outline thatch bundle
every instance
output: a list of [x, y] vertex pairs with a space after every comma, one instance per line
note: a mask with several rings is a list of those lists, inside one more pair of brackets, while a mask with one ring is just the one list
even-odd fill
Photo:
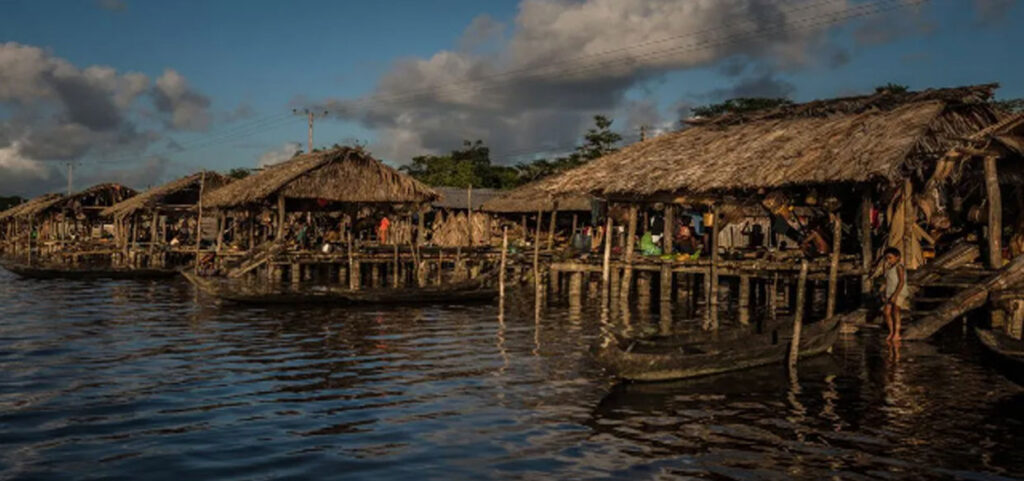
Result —
[[95, 208], [112, 206], [136, 195], [137, 191], [129, 187], [116, 183], [105, 183], [93, 186], [69, 196], [62, 196], [50, 202], [42, 202], [24, 210], [19, 215], [31, 216], [38, 215], [51, 211], [72, 210], [82, 207], [88, 207]]
[[0, 221], [5, 221], [20, 217], [24, 217], [34, 215], [34, 213], [43, 210], [57, 203], [63, 198], [63, 194], [53, 193], [55, 194], [46, 194], [33, 198], [28, 201], [0, 212]]
[[419, 203], [432, 201], [439, 195], [426, 185], [383, 164], [359, 148], [342, 147], [328, 151], [305, 154], [269, 168], [204, 195], [204, 206], [212, 208], [230, 208], [267, 201], [279, 194], [287, 198], [323, 201], [368, 203]]
[[470, 228], [472, 232], [472, 245], [486, 245], [490, 243], [491, 235], [490, 228], [491, 224], [489, 216], [475, 211], [468, 222], [466, 213], [460, 212], [445, 216], [442, 212], [438, 212], [437, 216], [432, 226], [431, 240], [433, 244], [446, 247], [465, 246], [470, 245]]
[[742, 115], [728, 115], [703, 121], [697, 126], [635, 144], [551, 179], [545, 189], [554, 194], [585, 192], [601, 196], [641, 197], [661, 193], [696, 193], [844, 182], [863, 182], [881, 179], [893, 180], [919, 167], [922, 161], [933, 160], [958, 143], [960, 139], [998, 121], [1000, 115], [988, 103], [995, 85], [979, 86], [898, 94], [886, 92], [868, 96], [813, 102]]
[[199, 183], [204, 182], [203, 191], [212, 191], [229, 183], [231, 179], [213, 171], [206, 171], [193, 174], [157, 187], [152, 188], [140, 194], [118, 203], [102, 211], [100, 215], [107, 216], [124, 217], [132, 214], [139, 210], [152, 208], [164, 202], [169, 197], [191, 190], [195, 190], [198, 197]]
[[483, 203], [480, 208], [482, 211], [496, 213], [534, 213], [538, 211], [548, 212], [555, 211], [584, 211], [589, 212], [591, 208], [590, 196], [577, 194], [562, 195], [554, 196], [547, 190], [554, 178], [546, 178], [516, 188]]

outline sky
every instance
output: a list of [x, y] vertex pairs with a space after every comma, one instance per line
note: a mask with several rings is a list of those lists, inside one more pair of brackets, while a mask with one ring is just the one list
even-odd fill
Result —
[[484, 140], [496, 163], [510, 164], [572, 150], [597, 114], [609, 116], [627, 143], [637, 139], [642, 125], [653, 135], [676, 129], [692, 107], [740, 96], [786, 97], [800, 101], [868, 93], [889, 81], [919, 89], [999, 82], [998, 98], [1024, 98], [1024, 63], [1016, 46], [1024, 45], [1024, 0], [385, 0], [374, 2], [302, 1], [0, 0], [0, 195], [30, 196], [67, 189], [67, 164], [74, 163], [74, 189], [111, 180], [144, 189], [202, 169], [256, 168], [278, 162], [307, 147], [307, 111], [314, 112], [314, 147], [358, 143], [389, 164], [398, 167], [418, 155], [443, 153], [461, 146], [463, 140]]

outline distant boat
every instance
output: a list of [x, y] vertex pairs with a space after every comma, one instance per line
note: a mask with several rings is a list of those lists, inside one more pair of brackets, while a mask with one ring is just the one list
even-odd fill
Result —
[[241, 280], [199, 276], [185, 269], [182, 274], [202, 292], [223, 300], [245, 304], [338, 304], [345, 305], [368, 304], [468, 303], [494, 300], [498, 294], [497, 288], [489, 286], [487, 281], [491, 276], [482, 276], [476, 279], [437, 286], [388, 288], [374, 288], [354, 290], [340, 286], [318, 285], [306, 285], [292, 286], [283, 284], [270, 286], [264, 284], [250, 285]]
[[[683, 379], [741, 370], [764, 365], [783, 362], [787, 357], [792, 335], [792, 322], [778, 322], [762, 329], [742, 328], [715, 333], [707, 332], [696, 333], [692, 336], [680, 335], [633, 339], [617, 337], [609, 338], [595, 348], [595, 361], [620, 379], [636, 381], [663, 381]], [[833, 345], [839, 333], [840, 321], [846, 316], [834, 316], [832, 318], [803, 326], [800, 343], [800, 357], [808, 357], [823, 353]]]
[[28, 264], [10, 259], [0, 259], [0, 267], [22, 277], [37, 279], [145, 279], [168, 278], [178, 276], [178, 271], [171, 269], [153, 269], [149, 268], [141, 269], [119, 268], [109, 266], [97, 266], [93, 265], [73, 266], [64, 264], [48, 263], [36, 263]]
[[986, 348], [1002, 373], [1015, 382], [1024, 385], [1024, 341], [1016, 339], [1003, 332], [994, 330], [975, 328], [976, 335]]

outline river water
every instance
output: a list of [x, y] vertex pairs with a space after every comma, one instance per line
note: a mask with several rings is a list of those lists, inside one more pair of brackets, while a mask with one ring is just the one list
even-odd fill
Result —
[[24, 281], [0, 270], [0, 479], [538, 479], [1006, 479], [1024, 475], [1024, 390], [986, 366], [974, 338], [956, 328], [931, 343], [905, 344], [898, 353], [888, 352], [874, 331], [842, 338], [831, 355], [801, 363], [796, 384], [778, 366], [671, 384], [618, 385], [590, 363], [587, 352], [601, 325], [591, 306], [579, 314], [552, 304], [537, 318], [532, 306], [511, 305], [500, 319], [496, 306], [344, 309], [259, 309], [222, 306], [200, 296], [184, 281]]

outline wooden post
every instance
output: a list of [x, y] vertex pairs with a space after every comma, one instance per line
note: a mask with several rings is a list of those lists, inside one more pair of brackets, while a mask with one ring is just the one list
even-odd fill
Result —
[[985, 156], [984, 161], [984, 172], [986, 191], [988, 202], [988, 263], [990, 268], [996, 269], [1001, 268], [1003, 263], [1002, 254], [1002, 207], [1001, 196], [997, 174], [996, 156]]
[[749, 325], [750, 321], [750, 295], [751, 279], [749, 275], [741, 275], [739, 278], [739, 292], [738, 307], [739, 311], [738, 320], [741, 325]]
[[673, 247], [674, 219], [675, 208], [674, 204], [666, 204], [664, 208], [664, 218], [663, 241], [663, 252], [666, 254], [673, 254]]
[[830, 260], [828, 294], [826, 308], [826, 318], [831, 318], [835, 314], [838, 277], [842, 229], [842, 221], [839, 213], [837, 212], [831, 215], [833, 222], [833, 240], [832, 251]]
[[555, 206], [550, 215], [549, 228], [547, 243], [547, 250], [550, 251], [553, 249], [553, 241], [555, 233], [556, 225], [557, 214], [558, 212], [556, 203]]
[[155, 246], [157, 242], [157, 238], [159, 234], [158, 227], [158, 210], [154, 207], [151, 211], [151, 226], [150, 243], [148, 251], [150, 258], [149, 262], [151, 266], [153, 263], [153, 259], [152, 257], [155, 251]]
[[769, 319], [773, 321], [777, 319], [778, 309], [778, 280], [779, 276], [778, 273], [774, 273], [770, 283], [767, 287], [768, 307], [768, 311]]
[[606, 219], [606, 223], [604, 235], [604, 247], [602, 269], [602, 290], [605, 300], [610, 296], [610, 259], [612, 239], [613, 221], [609, 214]]
[[302, 279], [301, 272], [301, 264], [293, 262], [290, 268], [290, 280], [292, 285], [298, 285]]
[[505, 284], [507, 260], [508, 239], [507, 234], [507, 226], [502, 229], [503, 233], [502, 238], [502, 248], [500, 260], [499, 277], [499, 301], [503, 304], [505, 295]]
[[901, 252], [904, 265], [909, 269], [917, 267], [912, 265], [913, 259], [911, 256], [911, 250], [912, 240], [916, 223], [912, 201], [913, 188], [911, 179], [907, 178], [904, 182], [903, 194], [903, 205], [904, 209], [903, 224], [903, 234]]
[[353, 238], [351, 228], [346, 232], [347, 256], [348, 264], [349, 286], [350, 290], [358, 290], [359, 286], [359, 280], [360, 274], [356, 266], [353, 253]]
[[[574, 212], [572, 215], [572, 225], [569, 237], [570, 246], [572, 244], [572, 240], [575, 234], [577, 229], [578, 219], [578, 214]], [[589, 245], [587, 250], [589, 251]]]
[[[205, 185], [205, 171], [202, 171], [201, 176], [197, 206], [196, 237], [195, 254], [194, 265], [195, 273], [198, 274], [200, 260], [201, 234], [201, 225], [203, 213], [203, 196]], [[134, 226], [131, 234], [134, 240]]]
[[393, 247], [393, 287], [398, 289], [399, 285], [399, 254], [397, 238], [396, 237]]
[[659, 301], [663, 304], [671, 304], [672, 290], [673, 279], [672, 266], [670, 262], [663, 262], [660, 267], [660, 290]]
[[795, 370], [799, 355], [799, 351], [801, 331], [804, 313], [804, 304], [808, 267], [807, 259], [801, 260], [801, 268], [798, 280], [796, 298], [796, 308], [794, 318], [793, 331], [792, 335], [788, 360], [788, 366], [791, 373]]
[[708, 288], [708, 292], [705, 293], [707, 300], [706, 325], [707, 329], [717, 330], [719, 326], [718, 315], [718, 296], [719, 278], [717, 270], [717, 266], [719, 258], [718, 249], [718, 238], [720, 222], [720, 210], [717, 204], [712, 207], [712, 220], [710, 246], [711, 252], [709, 270], [709, 280], [705, 284]]
[[286, 211], [285, 202], [285, 197], [283, 193], [279, 193], [277, 198], [278, 218], [277, 235], [276, 233], [275, 241], [279, 242], [283, 241], [285, 230]]
[[861, 253], [862, 257], [861, 261], [861, 265], [863, 272], [861, 276], [861, 292], [862, 300], [866, 300], [871, 293], [871, 279], [870, 279], [874, 253], [872, 245], [872, 235], [871, 210], [873, 205], [871, 197], [870, 190], [866, 190], [862, 196], [860, 219], [860, 231]]
[[535, 292], [536, 297], [541, 295], [541, 279], [539, 265], [539, 256], [540, 244], [542, 211], [538, 210], [537, 215], [538, 213], [536, 225], [534, 246], [533, 267], [533, 272]]
[[250, 250], [254, 249], [255, 245], [255, 226], [257, 215], [251, 208], [248, 212], [248, 249]]
[[523, 239], [524, 243], [528, 240], [529, 234], [528, 236], [529, 232], [527, 225], [527, 216], [525, 213], [521, 215], [521, 226], [523, 233]]
[[620, 297], [622, 302], [628, 302], [632, 284], [632, 272], [633, 258], [635, 246], [635, 235], [637, 227], [638, 208], [636, 204], [632, 204], [629, 209], [627, 230], [626, 234], [625, 267], [621, 278]]
[[27, 233], [27, 248], [28, 246], [27, 255], [27, 262], [30, 266], [32, 262], [32, 233], [34, 229], [34, 215], [29, 218], [29, 227]]
[[418, 247], [424, 245], [426, 232], [425, 231], [425, 217], [426, 213], [425, 209], [421, 208], [418, 214], [417, 225], [417, 230], [416, 243]]
[[217, 228], [216, 249], [217, 255], [221, 252], [223, 244], [224, 233], [226, 221], [226, 213], [222, 210], [218, 213], [217, 222]]
[[466, 218], [467, 222], [468, 240], [468, 245], [472, 246], [474, 245], [472, 216], [473, 212], [472, 205], [472, 185], [470, 184], [467, 188], [467, 214]]

